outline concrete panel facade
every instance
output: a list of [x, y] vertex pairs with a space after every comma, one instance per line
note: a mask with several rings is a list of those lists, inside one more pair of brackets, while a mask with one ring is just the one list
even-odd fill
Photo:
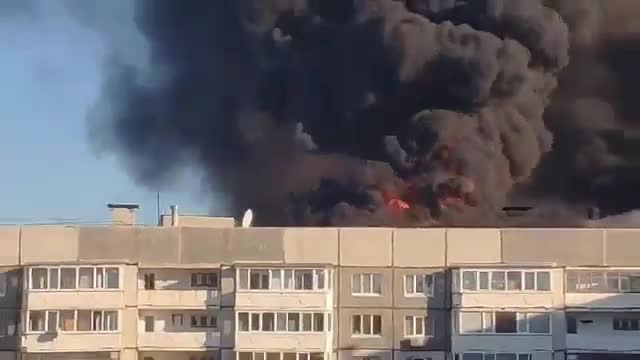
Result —
[[179, 266], [180, 231], [179, 228], [150, 228], [138, 233], [137, 245], [138, 263], [140, 267], [148, 267]]
[[228, 262], [275, 262], [280, 263], [284, 262], [284, 229], [258, 228], [237, 228], [231, 231]]
[[[423, 268], [403, 269], [393, 268], [393, 293], [394, 297], [393, 302], [395, 308], [429, 308], [444, 309], [449, 307], [449, 297], [450, 291], [447, 279], [447, 275], [444, 269], [427, 269]], [[433, 276], [433, 291], [431, 296], [417, 296], [405, 293], [405, 276], [410, 275], [414, 275], [418, 276], [425, 274]]]
[[21, 240], [20, 244], [21, 252], [21, 264], [69, 263], [78, 261], [78, 229], [73, 227], [47, 226], [29, 226], [21, 228]]
[[138, 233], [146, 230], [123, 226], [121, 227], [89, 228], [79, 228], [78, 252], [79, 262], [88, 262], [99, 263], [103, 262], [136, 263], [138, 258], [136, 241]]
[[[398, 309], [393, 312], [394, 330], [394, 349], [413, 351], [425, 351], [429, 350], [444, 351], [448, 351], [450, 342], [450, 312], [445, 310], [423, 309]], [[405, 316], [418, 316], [427, 317], [431, 325], [431, 336], [426, 336], [423, 343], [413, 345], [410, 338], [405, 336]]]
[[393, 267], [442, 267], [445, 265], [446, 257], [445, 229], [396, 229], [393, 233]]
[[321, 264], [338, 265], [338, 238], [339, 236], [338, 229], [332, 228], [293, 228], [285, 230], [284, 239], [284, 259], [287, 264]]
[[499, 263], [501, 260], [501, 235], [499, 229], [447, 229], [446, 233], [447, 245], [446, 255], [448, 265], [461, 264], [470, 264]]
[[[339, 268], [339, 299], [338, 303], [340, 307], [373, 307], [388, 308], [392, 306], [392, 297], [393, 299], [392, 289], [393, 274], [391, 268]], [[368, 294], [356, 295], [352, 294], [352, 282], [355, 274], [357, 280], [359, 274], [380, 274], [381, 278], [381, 285], [382, 295], [372, 295]]]
[[[340, 310], [339, 327], [339, 334], [338, 345], [340, 349], [392, 349], [394, 340], [394, 329], [393, 318], [391, 309], [372, 308], [363, 308], [359, 309], [353, 308], [343, 308]], [[380, 336], [368, 336], [352, 335], [353, 315], [381, 315], [381, 332]]]
[[181, 228], [181, 239], [179, 252], [180, 258], [179, 262], [181, 266], [206, 267], [210, 267], [214, 264], [219, 264], [228, 260], [229, 232], [223, 229], [191, 228]]
[[16, 226], [14, 227], [0, 227], [0, 249], [3, 249], [0, 252], [0, 266], [16, 266], [20, 264], [20, 234], [21, 228]]
[[596, 266], [605, 264], [604, 252], [605, 248], [604, 237], [604, 231], [595, 229], [504, 229], [502, 233], [502, 262], [507, 263], [521, 263], [554, 264], [558, 266]]
[[611, 266], [637, 266], [640, 262], [640, 230], [623, 229], [625, 230], [606, 230], [605, 246], [606, 265]]
[[382, 228], [342, 228], [340, 231], [340, 264], [343, 266], [359, 266], [386, 267], [392, 265], [392, 242], [393, 230]]

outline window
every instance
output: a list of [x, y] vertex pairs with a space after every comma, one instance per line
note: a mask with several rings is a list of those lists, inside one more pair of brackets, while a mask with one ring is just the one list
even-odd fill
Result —
[[31, 271], [31, 289], [48, 289], [48, 270], [45, 268], [32, 268]]
[[118, 289], [120, 288], [119, 283], [119, 269], [117, 268], [106, 268], [106, 288], [109, 289]]
[[515, 353], [465, 353], [463, 354], [456, 354], [455, 358], [463, 360], [531, 360], [531, 354]]
[[118, 329], [118, 312], [116, 311], [104, 311], [103, 320], [104, 322], [103, 327], [104, 331], [117, 331]]
[[567, 334], [577, 334], [577, 320], [575, 316], [568, 314], [566, 316], [566, 328]]
[[62, 310], [64, 311], [60, 311], [60, 316], [59, 314], [60, 320], [59, 319], [60, 325], [60, 330], [65, 331], [70, 331], [68, 332], [75, 331], [76, 329], [75, 325], [76, 321], [75, 316], [75, 311], [73, 310]]
[[611, 293], [640, 292], [640, 272], [612, 271], [600, 271], [575, 270], [571, 271], [567, 271], [566, 279], [567, 287], [567, 292]]
[[404, 333], [405, 337], [427, 336], [431, 336], [431, 330], [430, 319], [426, 317], [422, 316], [405, 316], [405, 328]]
[[382, 278], [381, 274], [373, 273], [360, 273], [352, 275], [352, 294], [357, 295], [382, 295]]
[[459, 329], [460, 333], [518, 333], [541, 334], [546, 334], [550, 333], [550, 317], [549, 313], [524, 313], [500, 311], [496, 312], [459, 312], [460, 316]]
[[46, 318], [46, 311], [29, 311], [29, 328], [28, 328], [30, 332], [44, 332], [46, 328], [45, 322]]
[[204, 287], [208, 288], [217, 289], [218, 287], [218, 273], [193, 273], [191, 276], [191, 287]]
[[462, 272], [462, 282], [464, 291], [550, 291], [551, 287], [550, 280], [550, 272], [546, 271], [478, 271], [467, 270]]
[[79, 275], [78, 288], [83, 289], [89, 289], [94, 288], [94, 268], [85, 267], [81, 267], [80, 269], [79, 267]]
[[268, 270], [250, 270], [249, 275], [249, 288], [253, 290], [259, 289], [262, 290], [269, 290], [269, 280], [270, 276]]
[[144, 286], [145, 290], [154, 290], [155, 288], [155, 274], [153, 273], [148, 273], [144, 274]]
[[46, 331], [49, 332], [57, 332], [58, 328], [59, 314], [57, 311], [48, 311], [46, 312], [47, 320], [47, 327]]
[[367, 315], [353, 315], [352, 320], [352, 335], [361, 336], [377, 336], [381, 335], [381, 315]]
[[265, 312], [264, 313], [254, 312], [250, 313], [242, 312], [238, 314], [239, 331], [264, 332], [271, 332], [275, 331], [282, 332], [322, 332], [325, 330], [324, 325], [324, 313], [302, 313], [292, 312], [288, 313], [280, 312], [281, 313]]
[[414, 296], [431, 296], [433, 293], [433, 275], [429, 274], [409, 274], [405, 276], [405, 295]]
[[321, 290], [327, 288], [325, 270], [318, 269], [239, 269], [238, 274], [238, 289], [265, 290], [281, 290], [302, 291]]
[[7, 273], [0, 273], [0, 297], [4, 297], [6, 295], [7, 285]]
[[630, 331], [639, 331], [640, 329], [640, 319], [628, 318], [614, 318], [613, 323], [613, 330]]
[[61, 268], [60, 271], [60, 288], [63, 289], [75, 289], [77, 285], [76, 280], [76, 268]]
[[49, 288], [52, 289], [58, 289], [60, 286], [59, 271], [60, 270], [56, 268], [52, 268], [50, 269], [49, 270]]
[[183, 322], [183, 315], [181, 314], [172, 314], [171, 320], [172, 322], [172, 326], [175, 328], [179, 328], [183, 327], [184, 323]]
[[153, 316], [145, 316], [144, 318], [145, 332], [154, 332], [154, 330], [155, 320]]
[[92, 316], [91, 311], [87, 310], [80, 310], [78, 311], [77, 312], [77, 330], [80, 331], [91, 331], [92, 327]]

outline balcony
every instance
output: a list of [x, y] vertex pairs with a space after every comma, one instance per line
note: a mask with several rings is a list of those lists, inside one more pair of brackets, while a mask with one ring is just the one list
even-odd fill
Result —
[[324, 333], [245, 333], [241, 332], [237, 334], [236, 343], [236, 349], [243, 350], [280, 350], [324, 352], [329, 351], [331, 344], [328, 334]]
[[452, 303], [453, 307], [462, 308], [484, 308], [488, 307], [499, 308], [552, 308], [562, 306], [562, 294], [556, 294], [549, 292], [501, 292], [475, 293], [468, 292], [453, 294]]
[[69, 352], [92, 351], [99, 349], [102, 351], [117, 350], [121, 349], [121, 335], [118, 333], [94, 333], [89, 332], [85, 333], [56, 333], [28, 334], [22, 335], [22, 343], [23, 351], [28, 352]]
[[626, 335], [610, 334], [591, 334], [587, 335], [577, 334], [567, 334], [567, 347], [568, 351], [577, 352], [640, 352], [640, 342], [637, 341], [638, 336], [632, 332], [633, 333]]
[[567, 308], [584, 309], [627, 309], [640, 309], [640, 293], [619, 293], [615, 294], [609, 293], [566, 293], [565, 298]]
[[138, 347], [143, 351], [166, 350], [182, 350], [186, 351], [193, 350], [203, 350], [207, 348], [220, 347], [220, 333], [217, 331], [186, 331], [184, 332], [163, 332], [141, 333], [138, 336]]
[[452, 337], [452, 348], [454, 352], [484, 351], [497, 352], [521, 352], [550, 351], [553, 349], [552, 342], [552, 336], [547, 334], [523, 334], [519, 335], [507, 334], [467, 334], [463, 335], [456, 335]]
[[78, 308], [87, 309], [116, 309], [124, 307], [124, 296], [122, 290], [114, 290], [93, 289], [89, 290], [63, 290], [53, 291], [49, 290], [45, 291], [30, 290], [25, 297], [26, 304], [30, 310], [63, 309], [74, 309]]
[[208, 307], [220, 306], [220, 300], [219, 291], [215, 290], [198, 290], [186, 289], [184, 290], [138, 290], [138, 304], [139, 308], [148, 309], [204, 309]]
[[332, 302], [333, 298], [331, 292], [326, 292], [272, 291], [247, 291], [239, 290], [236, 294], [236, 307], [247, 310], [256, 309], [294, 309], [298, 310], [311, 309], [331, 309], [333, 305]]

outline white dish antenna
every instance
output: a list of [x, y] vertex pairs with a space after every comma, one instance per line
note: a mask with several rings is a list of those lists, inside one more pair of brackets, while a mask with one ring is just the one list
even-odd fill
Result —
[[247, 209], [249, 210], [246, 210], [242, 218], [241, 225], [244, 229], [245, 228], [251, 227], [251, 226], [253, 219], [253, 212], [251, 209]]

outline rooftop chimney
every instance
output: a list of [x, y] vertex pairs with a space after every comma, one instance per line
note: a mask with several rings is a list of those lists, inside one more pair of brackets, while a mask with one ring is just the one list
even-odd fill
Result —
[[112, 217], [112, 223], [115, 225], [128, 225], [130, 226], [135, 224], [135, 211], [140, 207], [135, 204], [108, 204], [108, 208], [111, 209]]
[[178, 226], [179, 222], [178, 207], [177, 205], [172, 205], [170, 206], [171, 212], [171, 226]]

